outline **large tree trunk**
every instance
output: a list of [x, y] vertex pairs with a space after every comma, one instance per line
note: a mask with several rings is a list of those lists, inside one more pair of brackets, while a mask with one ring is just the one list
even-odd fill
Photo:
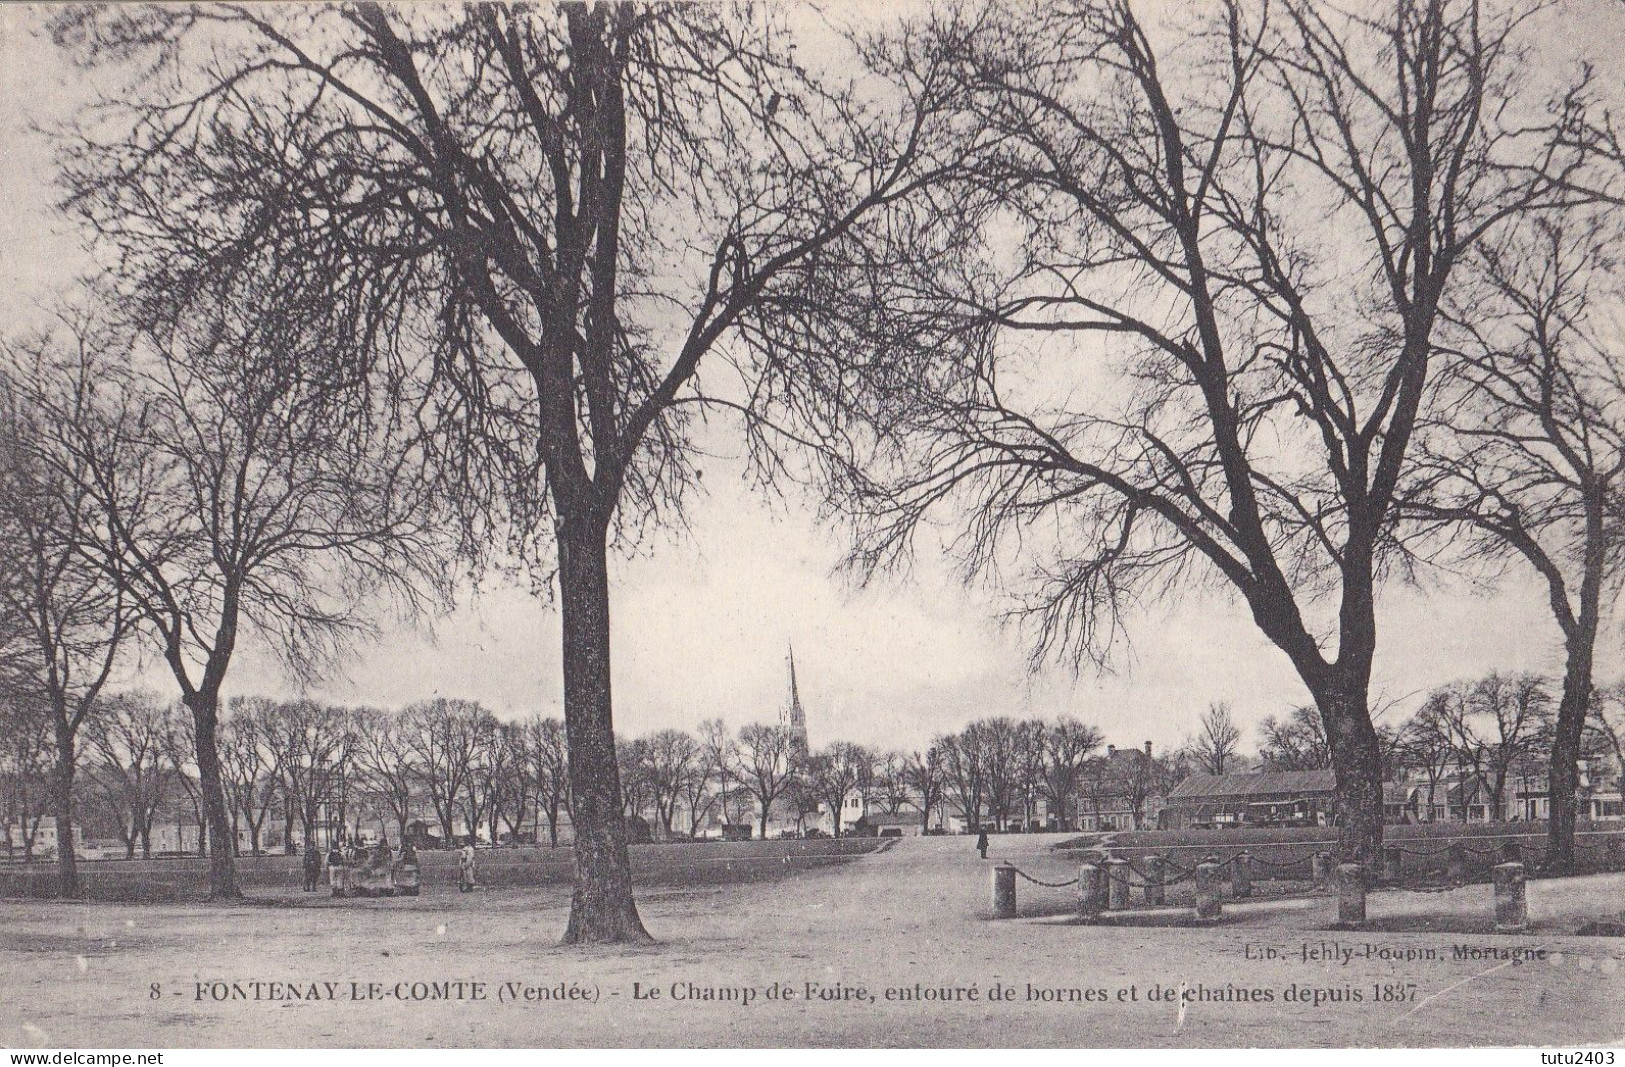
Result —
[[1359, 683], [1328, 686], [1315, 694], [1328, 742], [1337, 784], [1336, 809], [1339, 825], [1339, 855], [1344, 861], [1362, 863], [1368, 871], [1375, 871], [1383, 840], [1384, 824], [1382, 758], [1381, 747], [1368, 712], [1366, 687]]
[[73, 833], [73, 783], [76, 766], [75, 738], [65, 721], [59, 721], [55, 727], [56, 759], [54, 779], [54, 812], [57, 822], [57, 847], [58, 895], [72, 899], [80, 893]]
[[1592, 695], [1595, 645], [1599, 625], [1605, 554], [1604, 506], [1600, 491], [1587, 493], [1586, 538], [1579, 595], [1579, 614], [1565, 636], [1566, 659], [1564, 685], [1555, 728], [1548, 773], [1549, 819], [1545, 869], [1556, 874], [1573, 871], [1578, 781], [1578, 762]]
[[619, 943], [652, 941], [642, 924], [633, 897], [627, 834], [613, 734], [610, 661], [610, 625], [607, 562], [607, 527], [601, 522], [585, 523], [567, 518], [558, 523], [559, 582], [562, 605], [564, 702], [571, 788], [576, 882], [564, 943]]
[[[192, 800], [194, 807], [194, 819], [197, 832], [197, 854], [202, 857], [207, 855], [208, 829], [201, 796], [194, 796]], [[185, 850], [182, 842], [178, 841], [178, 851], [184, 854]]]
[[218, 693], [200, 692], [185, 700], [193, 715], [196, 743], [196, 759], [199, 770], [201, 800], [208, 831], [208, 852], [210, 860], [209, 900], [241, 899], [242, 894], [237, 882], [234, 858], [234, 844], [224, 794], [217, 742]]
[[1554, 731], [1548, 772], [1549, 814], [1547, 846], [1542, 868], [1549, 873], [1570, 873], [1574, 868], [1579, 779], [1578, 768], [1584, 727], [1591, 699], [1593, 650], [1591, 639], [1579, 643], [1571, 639], [1561, 699]]

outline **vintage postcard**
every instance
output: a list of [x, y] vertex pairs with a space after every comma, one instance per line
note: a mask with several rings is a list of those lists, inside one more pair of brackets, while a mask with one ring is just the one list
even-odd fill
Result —
[[1625, 557], [1625, 7], [1610, 0], [952, 0], [471, 4], [467, 3], [50, 3], [0, 8], [0, 1031], [14, 1062], [77, 1062], [65, 1050], [731, 1047], [1538, 1047], [1603, 1066], [1625, 1040], [1625, 668], [1618, 603]]

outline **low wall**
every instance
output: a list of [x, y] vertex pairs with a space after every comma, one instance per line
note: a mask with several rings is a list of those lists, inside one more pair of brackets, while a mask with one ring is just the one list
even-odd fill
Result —
[[[695, 886], [770, 880], [813, 867], [842, 863], [875, 850], [886, 842], [858, 838], [755, 842], [690, 842], [631, 846], [633, 881], [642, 886]], [[173, 902], [202, 899], [207, 889], [207, 860], [196, 856], [161, 859], [80, 861], [79, 870], [84, 899], [107, 901]], [[480, 884], [495, 887], [520, 887], [570, 883], [574, 877], [573, 850], [526, 847], [518, 849], [478, 850], [477, 869]], [[302, 884], [302, 857], [279, 855], [236, 858], [239, 885], [245, 890], [298, 890]], [[0, 864], [0, 897], [46, 899], [56, 895], [54, 862]], [[458, 854], [450, 851], [426, 851], [418, 853], [424, 885], [455, 885], [458, 878]]]

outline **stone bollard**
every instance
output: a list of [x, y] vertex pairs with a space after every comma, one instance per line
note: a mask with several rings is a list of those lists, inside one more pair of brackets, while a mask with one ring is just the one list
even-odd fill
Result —
[[1252, 858], [1248, 852], [1243, 851], [1231, 861], [1231, 882], [1232, 896], [1236, 899], [1245, 899], [1251, 896], [1252, 890]]
[[1016, 913], [1016, 890], [1015, 886], [1016, 868], [1008, 864], [998, 864], [992, 870], [992, 899], [993, 917], [997, 919], [1015, 918]]
[[1125, 859], [1113, 858], [1107, 864], [1108, 895], [1107, 906], [1110, 910], [1126, 910], [1129, 906], [1129, 864]]
[[1492, 871], [1495, 906], [1495, 933], [1522, 933], [1528, 929], [1526, 894], [1526, 879], [1524, 865], [1518, 861], [1498, 864]]
[[1390, 883], [1397, 883], [1403, 878], [1403, 851], [1397, 848], [1384, 848], [1382, 852], [1382, 866], [1383, 878]]
[[1145, 856], [1146, 876], [1146, 884], [1144, 888], [1145, 903], [1149, 906], [1162, 906], [1165, 901], [1163, 880], [1165, 867], [1163, 858], [1155, 855]]
[[1084, 863], [1079, 867], [1078, 894], [1078, 917], [1086, 921], [1096, 919], [1102, 911], [1105, 897], [1102, 881], [1102, 871], [1096, 864]]
[[1355, 863], [1344, 863], [1337, 866], [1338, 912], [1338, 923], [1345, 926], [1358, 926], [1366, 922], [1366, 872], [1362, 865]]
[[1329, 853], [1322, 851], [1314, 854], [1311, 859], [1311, 877], [1315, 890], [1324, 891], [1328, 889], [1331, 883], [1333, 869], [1332, 858]]
[[1468, 880], [1467, 871], [1467, 853], [1465, 847], [1458, 843], [1450, 846], [1447, 855], [1447, 879], [1454, 883], [1464, 883]]
[[1219, 864], [1210, 860], [1204, 860], [1195, 868], [1195, 888], [1196, 896], [1194, 910], [1195, 918], [1199, 920], [1214, 920], [1220, 917], [1222, 910], [1222, 895]]

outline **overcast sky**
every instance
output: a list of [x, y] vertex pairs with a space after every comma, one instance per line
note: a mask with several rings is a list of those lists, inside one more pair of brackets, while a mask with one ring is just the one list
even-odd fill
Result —
[[[814, 746], [839, 738], [908, 749], [980, 715], [1076, 715], [1098, 724], [1114, 744], [1178, 744], [1210, 701], [1229, 701], [1244, 724], [1306, 701], [1306, 694], [1283, 656], [1265, 641], [1233, 599], [1215, 590], [1150, 607], [1129, 622], [1130, 639], [1112, 675], [1053, 666], [1029, 674], [1020, 635], [994, 621], [1004, 604], [997, 590], [964, 587], [930, 560], [908, 579], [885, 579], [858, 590], [835, 572], [843, 549], [836, 533], [815, 523], [807, 500], [763, 501], [746, 490], [738, 461], [725, 455], [705, 466], [705, 493], [692, 497], [691, 529], [614, 566], [612, 596], [616, 727], [630, 735], [719, 715], [733, 724], [776, 717], [786, 695], [786, 649], [794, 643], [801, 692]], [[321, 692], [337, 701], [393, 706], [438, 694], [478, 699], [504, 715], [560, 708], [558, 618], [523, 590], [493, 585], [426, 630], [391, 628], [377, 645], [356, 650], [345, 677], [332, 679]], [[50, 153], [29, 127], [61, 115], [83, 96], [79, 73], [65, 67], [48, 45], [28, 35], [35, 16], [21, 7], [2, 7], [0, 17], [0, 309], [6, 331], [28, 323], [85, 262], [76, 237], [51, 216]], [[1495, 669], [1555, 671], [1561, 663], [1558, 631], [1535, 584], [1521, 573], [1492, 587], [1387, 588], [1381, 596], [1377, 696], [1403, 699], [1397, 714], [1408, 714], [1428, 687]], [[230, 693], [289, 693], [273, 664], [247, 644], [233, 668]], [[1617, 629], [1599, 651], [1599, 679], [1621, 674]]]

